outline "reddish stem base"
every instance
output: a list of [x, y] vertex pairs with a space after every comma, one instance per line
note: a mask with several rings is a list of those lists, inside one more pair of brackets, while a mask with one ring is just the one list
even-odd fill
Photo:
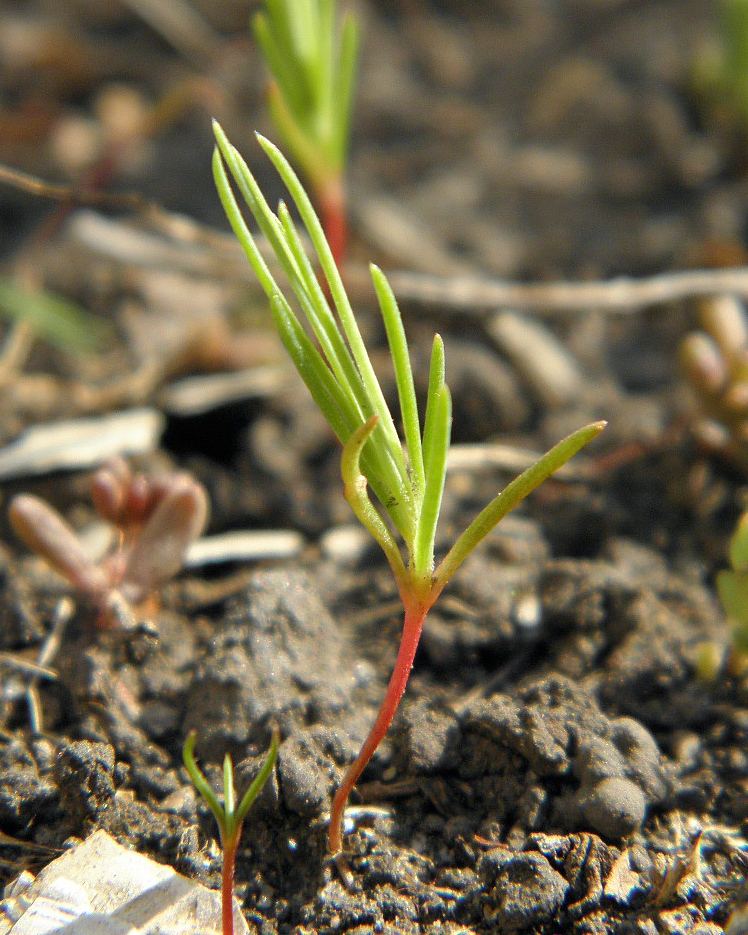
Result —
[[358, 779], [390, 727], [406, 687], [412, 668], [424, 621], [433, 600], [429, 602], [406, 607], [402, 637], [395, 666], [385, 696], [374, 725], [359, 754], [349, 768], [333, 799], [328, 837], [328, 850], [333, 856], [342, 852], [342, 824], [344, 810], [350, 794]]
[[234, 935], [234, 906], [233, 902], [236, 858], [238, 840], [231, 842], [226, 842], [224, 846], [222, 876], [222, 935]]
[[346, 201], [342, 181], [328, 185], [320, 191], [318, 196], [321, 219], [323, 229], [337, 267], [340, 269], [347, 245], [348, 233], [346, 210]]

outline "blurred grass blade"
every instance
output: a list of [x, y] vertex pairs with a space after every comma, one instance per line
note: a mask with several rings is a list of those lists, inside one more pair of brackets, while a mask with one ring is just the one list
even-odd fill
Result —
[[7, 279], [0, 278], [0, 316], [12, 320], [25, 321], [53, 346], [66, 351], [90, 352], [104, 347], [112, 329], [108, 323], [91, 315], [71, 300], [46, 292], [29, 292]]

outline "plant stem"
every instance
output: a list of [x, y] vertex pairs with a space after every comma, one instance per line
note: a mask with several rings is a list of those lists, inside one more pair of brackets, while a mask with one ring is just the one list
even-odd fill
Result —
[[223, 841], [222, 893], [222, 935], [234, 935], [233, 903], [236, 857], [239, 840], [239, 833], [235, 833], [229, 840]]
[[342, 178], [336, 178], [319, 186], [317, 196], [323, 229], [336, 265], [340, 270], [347, 244], [348, 236], [346, 198]]
[[328, 837], [328, 851], [335, 856], [342, 851], [342, 826], [343, 814], [350, 794], [358, 779], [389, 729], [406, 687], [410, 674], [426, 616], [441, 589], [430, 592], [425, 600], [405, 602], [405, 612], [402, 636], [394, 669], [385, 696], [374, 724], [358, 755], [349, 768], [333, 799]]

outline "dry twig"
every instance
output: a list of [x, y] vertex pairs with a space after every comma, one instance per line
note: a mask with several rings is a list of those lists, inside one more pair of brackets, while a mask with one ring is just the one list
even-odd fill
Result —
[[555, 282], [536, 284], [465, 277], [444, 278], [404, 271], [388, 273], [388, 279], [398, 300], [424, 303], [466, 312], [473, 312], [504, 307], [533, 310], [539, 314], [551, 316], [558, 313], [596, 309], [623, 314], [635, 312], [647, 307], [699, 296], [729, 293], [748, 299], [748, 266], [725, 269], [675, 271], [641, 279], [621, 277], [606, 281], [580, 282]]

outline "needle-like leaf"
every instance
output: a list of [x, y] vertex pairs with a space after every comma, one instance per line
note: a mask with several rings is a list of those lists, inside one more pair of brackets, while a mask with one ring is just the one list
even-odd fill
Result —
[[434, 583], [441, 588], [449, 580], [462, 562], [505, 516], [544, 481], [554, 473], [602, 431], [608, 423], [600, 421], [588, 425], [567, 436], [513, 481], [486, 506], [455, 543], [437, 570]]

